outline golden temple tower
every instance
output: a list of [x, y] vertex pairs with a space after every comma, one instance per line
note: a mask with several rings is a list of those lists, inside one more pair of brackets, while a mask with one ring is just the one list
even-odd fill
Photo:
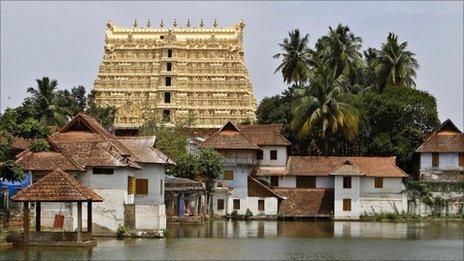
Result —
[[172, 28], [166, 28], [162, 19], [158, 28], [152, 28], [150, 19], [144, 29], [140, 27], [136, 19], [133, 28], [122, 28], [108, 22], [105, 37], [105, 51], [94, 86], [97, 104], [101, 106], [113, 106], [117, 108], [115, 123], [117, 129], [131, 129], [139, 127], [149, 117], [155, 115], [169, 124], [186, 119], [191, 115], [194, 120], [194, 127], [203, 128], [218, 128], [228, 120], [236, 122], [255, 121], [256, 101], [247, 69], [244, 62], [243, 37], [244, 22], [228, 28], [219, 28], [215, 19], [212, 28], [205, 28], [202, 19], [198, 27], [192, 27], [188, 19], [184, 28], [178, 26], [176, 19]]

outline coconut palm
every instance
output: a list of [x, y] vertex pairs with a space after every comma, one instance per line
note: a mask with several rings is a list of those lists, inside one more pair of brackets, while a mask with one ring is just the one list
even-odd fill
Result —
[[316, 71], [307, 88], [299, 88], [296, 92], [299, 97], [293, 105], [294, 117], [291, 122], [291, 129], [298, 130], [298, 134], [301, 139], [310, 134], [316, 132], [319, 138], [320, 150], [326, 155], [330, 155], [328, 144], [329, 134], [340, 134], [347, 139], [350, 140], [354, 138], [358, 129], [358, 110], [352, 105], [357, 97], [354, 94], [344, 91], [338, 82], [332, 78], [334, 72], [329, 67], [325, 66]]
[[416, 71], [419, 67], [417, 60], [414, 58], [415, 54], [407, 50], [408, 42], [399, 43], [397, 35], [389, 33], [386, 43], [383, 43], [373, 63], [377, 80], [379, 83], [381, 92], [387, 86], [391, 85], [396, 86], [402, 86], [414, 88], [416, 85], [414, 80], [416, 76]]
[[303, 82], [307, 79], [309, 72], [307, 61], [309, 60], [310, 55], [310, 51], [308, 47], [308, 41], [309, 35], [307, 34], [301, 38], [299, 30], [296, 29], [288, 33], [289, 36], [283, 40], [283, 43], [279, 44], [280, 48], [282, 49], [282, 53], [278, 53], [273, 56], [274, 59], [278, 59], [282, 56], [282, 62], [277, 68], [274, 73], [281, 71], [285, 83], [294, 83], [301, 86]]
[[328, 35], [321, 37], [316, 44], [316, 50], [327, 62], [329, 66], [333, 69], [333, 78], [337, 78], [342, 74], [348, 77], [349, 74], [353, 69], [361, 60], [361, 55], [360, 50], [362, 42], [362, 39], [351, 32], [349, 27], [340, 24], [334, 29], [330, 26]]
[[31, 94], [36, 108], [36, 118], [49, 125], [56, 125], [61, 126], [65, 121], [65, 116], [64, 109], [57, 105], [55, 98], [56, 94], [57, 84], [57, 80], [51, 80], [47, 77], [43, 77], [42, 79], [37, 79], [37, 88], [29, 87], [26, 91]]

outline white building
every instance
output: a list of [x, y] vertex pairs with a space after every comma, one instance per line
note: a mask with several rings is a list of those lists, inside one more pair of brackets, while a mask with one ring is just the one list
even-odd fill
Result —
[[404, 192], [403, 178], [409, 176], [396, 166], [395, 157], [335, 157], [313, 156], [289, 156], [286, 166], [272, 167], [259, 166], [254, 173], [254, 177], [270, 184], [273, 191], [287, 198], [281, 203], [280, 214], [288, 216], [306, 217], [313, 216], [332, 216], [336, 219], [359, 219], [359, 215], [386, 212], [407, 212], [407, 198]]
[[[117, 229], [118, 225], [125, 225], [133, 230], [163, 230], [166, 226], [166, 218], [164, 200], [164, 169], [167, 164], [173, 164], [166, 156], [154, 147], [155, 137], [145, 137], [117, 138], [104, 129], [95, 119], [87, 115], [80, 113], [62, 129], [48, 138], [52, 150], [47, 152], [33, 152], [28, 149], [17, 155], [17, 161], [22, 169], [32, 172], [34, 179], [38, 179], [46, 173], [54, 169], [59, 168], [70, 173], [85, 185], [91, 188], [104, 198], [104, 202], [93, 204], [93, 223], [96, 228], [96, 233], [106, 230], [113, 234]], [[76, 218], [76, 210], [68, 205], [52, 205], [43, 207], [43, 224], [51, 226], [55, 214], [62, 213], [66, 215], [67, 226], [73, 228], [77, 227]], [[85, 218], [86, 213], [82, 213]]]
[[416, 151], [420, 156], [419, 170], [420, 172], [420, 179], [426, 181], [449, 181], [453, 182], [460, 181], [464, 181], [464, 134], [448, 119], [429, 135], [424, 142]]
[[282, 136], [278, 133], [282, 125], [277, 124], [271, 125], [258, 125], [240, 126], [240, 129], [232, 123], [228, 122], [218, 131], [212, 135], [200, 145], [204, 148], [212, 148], [216, 150], [224, 157], [223, 162], [223, 174], [219, 177], [214, 191], [213, 200], [213, 207], [214, 215], [219, 216], [224, 216], [230, 214], [235, 210], [239, 214], [245, 214], [248, 208], [255, 215], [259, 216], [268, 215], [277, 215], [279, 203], [283, 198], [279, 195], [255, 179], [251, 175], [253, 170], [258, 164], [269, 165], [279, 165], [286, 161], [287, 155], [287, 147], [290, 143]]

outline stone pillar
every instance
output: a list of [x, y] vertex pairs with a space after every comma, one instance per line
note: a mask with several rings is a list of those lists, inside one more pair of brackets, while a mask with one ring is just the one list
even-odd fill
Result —
[[24, 202], [23, 205], [23, 239], [24, 243], [28, 243], [29, 241], [29, 206], [29, 202]]
[[36, 202], [36, 211], [35, 228], [38, 233], [39, 232], [41, 231], [41, 202]]
[[87, 203], [87, 232], [91, 234], [89, 235], [92, 236], [92, 203], [93, 202], [89, 201]]
[[78, 224], [77, 229], [77, 241], [80, 242], [82, 238], [81, 239], [82, 225], [82, 202], [77, 202], [77, 209], [78, 215], [77, 219]]

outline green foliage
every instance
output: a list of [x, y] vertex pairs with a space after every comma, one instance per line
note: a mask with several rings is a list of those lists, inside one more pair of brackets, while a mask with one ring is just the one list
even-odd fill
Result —
[[197, 175], [199, 167], [199, 158], [197, 155], [188, 153], [184, 153], [179, 156], [178, 155], [176, 162], [175, 160], [176, 165], [171, 167], [170, 171], [172, 171], [172, 172], [175, 176], [185, 178], [194, 179]]
[[245, 220], [247, 220], [251, 218], [252, 216], [253, 218], [253, 214], [251, 210], [247, 208], [246, 212], [244, 216]]
[[84, 112], [86, 109], [88, 100], [88, 96], [86, 95], [86, 91], [84, 87], [80, 85], [79, 87], [73, 87], [70, 92], [68, 89], [62, 90], [58, 90], [56, 93], [56, 97], [57, 103], [60, 107], [65, 108], [65, 112], [68, 117], [72, 117], [80, 112]]
[[88, 103], [85, 112], [86, 113], [91, 116], [98, 120], [101, 125], [106, 129], [110, 128], [113, 124], [115, 119], [116, 112], [116, 108], [113, 106], [102, 107], [98, 106], [95, 102], [95, 94], [93, 90], [88, 94], [87, 101]]
[[119, 224], [117, 230], [117, 238], [120, 239], [124, 238], [127, 234], [128, 232], [128, 228], [126, 226]]
[[423, 141], [424, 134], [430, 132], [439, 125], [436, 101], [435, 98], [426, 92], [402, 87], [395, 86], [386, 89], [384, 93], [369, 93], [361, 96], [360, 106], [362, 117], [358, 141], [364, 155], [382, 156], [397, 155], [398, 165], [408, 172], [411, 172], [414, 151]]
[[30, 147], [31, 151], [36, 152], [43, 152], [48, 151], [50, 150], [50, 146], [47, 140], [43, 139], [38, 139], [31, 143]]
[[3, 130], [0, 129], [0, 163], [8, 159], [12, 159], [13, 158], [12, 143], [12, 136], [10, 132]]
[[208, 192], [211, 192], [214, 182], [219, 176], [222, 172], [222, 156], [218, 152], [213, 149], [206, 148], [201, 150], [199, 157], [198, 168], [197, 173], [202, 176], [206, 178], [205, 185]]
[[48, 137], [51, 133], [51, 132], [50, 128], [37, 120], [32, 118], [28, 118], [22, 123], [17, 126], [17, 130], [16, 132], [17, 136], [25, 138], [44, 138]]
[[15, 181], [22, 180], [23, 176], [23, 172], [18, 164], [13, 160], [6, 160], [2, 165], [0, 162], [0, 167], [1, 173], [0, 177], [7, 180], [11, 181]]
[[233, 210], [231, 213], [230, 217], [232, 220], [236, 220], [240, 219], [240, 216], [236, 210]]

